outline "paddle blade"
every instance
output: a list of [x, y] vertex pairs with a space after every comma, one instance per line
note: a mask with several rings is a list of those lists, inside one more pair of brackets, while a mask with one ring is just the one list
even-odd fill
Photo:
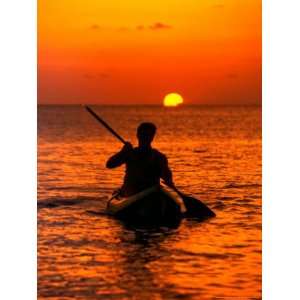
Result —
[[185, 214], [186, 217], [190, 218], [207, 219], [205, 218], [215, 217], [216, 215], [212, 210], [199, 200], [190, 196], [182, 195], [182, 198], [187, 209], [187, 211]]

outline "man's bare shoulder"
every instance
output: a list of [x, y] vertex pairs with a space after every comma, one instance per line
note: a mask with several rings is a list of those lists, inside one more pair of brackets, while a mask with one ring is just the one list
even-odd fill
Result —
[[154, 148], [152, 148], [152, 150], [154, 154], [154, 155], [163, 160], [167, 160], [167, 156], [165, 154]]

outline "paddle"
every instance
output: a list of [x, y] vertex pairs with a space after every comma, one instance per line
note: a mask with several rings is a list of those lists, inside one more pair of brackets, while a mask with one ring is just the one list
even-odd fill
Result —
[[126, 144], [126, 141], [116, 132], [101, 118], [89, 107], [89, 106], [85, 105], [84, 106], [89, 113], [98, 121], [110, 132], [118, 139], [124, 144]]
[[191, 218], [205, 219], [211, 217], [215, 217], [216, 215], [213, 211], [198, 199], [195, 198], [187, 195], [178, 190], [177, 187], [173, 186], [172, 189], [178, 193], [178, 194], [182, 199], [185, 205], [187, 210], [185, 214], [186, 217]]
[[[179, 191], [175, 186], [170, 186], [173, 190], [177, 192], [180, 197], [182, 198], [186, 207], [187, 211], [185, 214], [186, 217], [205, 219], [206, 218], [215, 216], [215, 213], [211, 210], [203, 203], [199, 200], [190, 196], [188, 196]], [[124, 144], [127, 142], [115, 131], [87, 105], [84, 105], [87, 111], [111, 133]]]

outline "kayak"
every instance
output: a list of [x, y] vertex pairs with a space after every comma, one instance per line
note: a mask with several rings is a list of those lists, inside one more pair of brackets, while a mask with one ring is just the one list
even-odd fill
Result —
[[125, 222], [133, 224], [142, 224], [164, 226], [178, 226], [186, 210], [184, 203], [178, 194], [167, 189], [167, 188], [160, 186], [154, 186], [134, 195], [127, 197], [121, 197], [119, 194], [113, 195], [107, 204], [107, 213]]
[[111, 215], [129, 224], [159, 226], [177, 227], [182, 219], [183, 218], [191, 218], [195, 220], [202, 221], [216, 216], [212, 210], [198, 199], [183, 194], [168, 188], [158, 185], [149, 188], [129, 197], [122, 197], [119, 192], [113, 195], [108, 202], [106, 212]]

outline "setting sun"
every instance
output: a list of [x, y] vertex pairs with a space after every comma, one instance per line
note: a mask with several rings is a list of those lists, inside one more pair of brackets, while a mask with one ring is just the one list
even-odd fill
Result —
[[167, 107], [171, 106], [173, 107], [183, 103], [183, 99], [182, 96], [176, 93], [169, 93], [171, 94], [167, 94], [164, 99], [164, 103], [163, 101], [164, 106], [169, 106]]

